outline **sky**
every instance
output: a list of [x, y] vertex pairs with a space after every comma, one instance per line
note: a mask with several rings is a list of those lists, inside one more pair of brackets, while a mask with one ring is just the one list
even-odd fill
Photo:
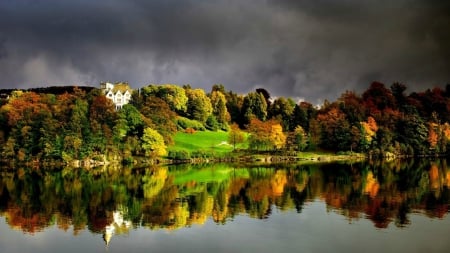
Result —
[[450, 83], [450, 1], [436, 0], [208, 0], [0, 0], [0, 88], [24, 88], [60, 85], [81, 85], [98, 86], [101, 81], [127, 81], [134, 89], [151, 84], [171, 83], [181, 85], [187, 84], [210, 91], [213, 84], [223, 84], [227, 90], [244, 94], [263, 87], [274, 97], [284, 96], [316, 103], [327, 99], [333, 102], [347, 89], [361, 94], [373, 81], [383, 82], [388, 88], [393, 82], [400, 82], [408, 86], [407, 92], [420, 91]]

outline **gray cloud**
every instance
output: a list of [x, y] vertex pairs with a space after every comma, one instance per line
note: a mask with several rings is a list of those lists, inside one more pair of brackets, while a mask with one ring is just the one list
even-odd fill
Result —
[[305, 99], [315, 103], [325, 99], [334, 99], [346, 90], [363, 91], [374, 79], [390, 85], [394, 80], [406, 83], [413, 91], [450, 83], [450, 31], [449, 4], [438, 0], [363, 1], [299, 0], [189, 0], [185, 1], [173, 0], [146, 1], [142, 0], [57, 1], [5, 0], [0, 3], [0, 64], [1, 86], [6, 88], [67, 84], [82, 84], [97, 85], [102, 80], [129, 81], [135, 88], [150, 83], [166, 83], [189, 84], [209, 90], [213, 83], [222, 83], [229, 89], [244, 93], [262, 86], [274, 96], [287, 96]]

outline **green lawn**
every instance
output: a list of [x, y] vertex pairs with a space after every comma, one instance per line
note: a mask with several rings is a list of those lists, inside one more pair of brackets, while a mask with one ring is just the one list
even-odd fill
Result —
[[[201, 151], [209, 152], [213, 152], [217, 154], [222, 154], [227, 153], [233, 151], [233, 146], [227, 142], [228, 138], [228, 132], [220, 131], [197, 131], [196, 133], [190, 134], [182, 132], [177, 132], [174, 138], [175, 144], [167, 148], [171, 151], [182, 151], [182, 150], [190, 152]], [[239, 148], [245, 148], [245, 144], [241, 144], [236, 147]]]

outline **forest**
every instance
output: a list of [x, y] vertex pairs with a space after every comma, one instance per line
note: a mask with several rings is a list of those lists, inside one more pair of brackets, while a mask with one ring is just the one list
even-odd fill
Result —
[[406, 155], [410, 156], [437, 155], [446, 155], [449, 149], [450, 129], [450, 85], [407, 94], [407, 86], [396, 82], [389, 87], [379, 82], [374, 82], [361, 94], [346, 90], [335, 102], [325, 101], [322, 105], [317, 106], [305, 101], [298, 102], [286, 97], [271, 97], [269, 91], [261, 88], [244, 95], [227, 90], [220, 84], [213, 85], [210, 91], [194, 88], [189, 85], [151, 84], [133, 91], [131, 102], [118, 110], [99, 88], [87, 87], [52, 87], [27, 90], [0, 90], [0, 150], [2, 159], [23, 161], [58, 160], [67, 161], [93, 159], [131, 161], [136, 156], [173, 158], [176, 154], [168, 153], [168, 147], [174, 144], [174, 136], [178, 131], [193, 134], [199, 131], [226, 131], [229, 135], [228, 144], [233, 145], [246, 141], [250, 152], [319, 151], [340, 152], [360, 152], [375, 157]]

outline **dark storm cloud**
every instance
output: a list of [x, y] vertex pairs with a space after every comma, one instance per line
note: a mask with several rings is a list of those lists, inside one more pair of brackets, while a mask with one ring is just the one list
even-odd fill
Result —
[[2, 87], [24, 87], [74, 83], [96, 85], [102, 80], [129, 81], [135, 88], [150, 83], [166, 83], [189, 84], [209, 90], [213, 83], [222, 83], [229, 89], [239, 92], [247, 92], [262, 86], [273, 95], [303, 98], [314, 103], [324, 99], [334, 99], [345, 90], [363, 91], [374, 79], [389, 85], [396, 80], [405, 83], [413, 90], [429, 88], [450, 82], [449, 4], [445, 1], [405, 0], [396, 1], [268, 0], [170, 0], [150, 1], [138, 0], [60, 1], [5, 0], [0, 3], [0, 71]]

